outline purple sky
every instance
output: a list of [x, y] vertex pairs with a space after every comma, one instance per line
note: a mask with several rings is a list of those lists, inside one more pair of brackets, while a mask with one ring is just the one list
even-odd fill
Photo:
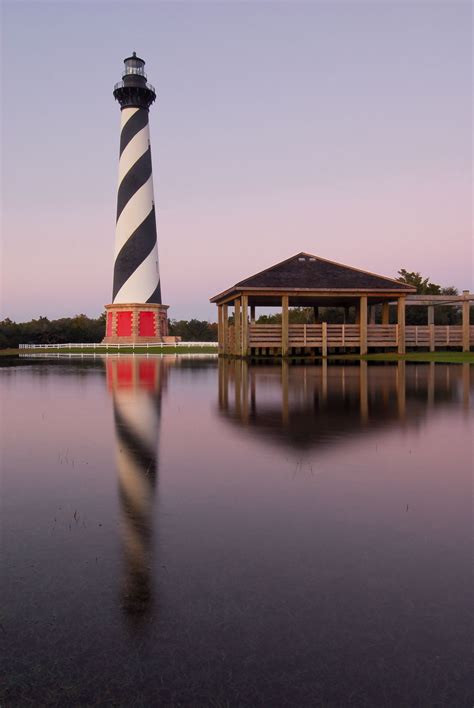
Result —
[[216, 318], [208, 298], [248, 275], [302, 250], [392, 277], [399, 268], [418, 270], [439, 284], [474, 289], [471, 224], [472, 186], [471, 111], [471, 2], [348, 2], [156, 2], [3, 2], [2, 112], [3, 124], [2, 287], [1, 315], [21, 320], [42, 315], [54, 317], [84, 313], [96, 317], [111, 299], [116, 187], [118, 171], [119, 107], [112, 97], [113, 84], [121, 78], [123, 58], [134, 50], [146, 60], [149, 80], [157, 87], [158, 98], [150, 113], [162, 291], [171, 318]]

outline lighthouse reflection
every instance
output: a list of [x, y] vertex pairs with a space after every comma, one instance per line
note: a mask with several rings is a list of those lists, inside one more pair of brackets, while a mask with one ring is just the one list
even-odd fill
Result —
[[277, 365], [267, 364], [249, 365], [246, 361], [221, 359], [219, 363], [219, 383], [218, 406], [223, 417], [235, 425], [245, 428], [253, 437], [301, 450], [330, 445], [357, 435], [368, 435], [390, 425], [418, 426], [434, 407], [438, 411], [447, 406], [462, 404], [468, 414], [473, 372], [468, 365], [452, 366], [429, 364], [409, 366], [403, 361], [387, 365], [368, 365], [365, 361], [344, 365], [322, 363], [318, 365], [292, 365], [285, 361]]
[[133, 622], [139, 622], [149, 615], [153, 604], [152, 577], [153, 512], [158, 474], [158, 448], [162, 392], [166, 388], [167, 372], [166, 363], [157, 359], [123, 358], [107, 357], [105, 361], [108, 388], [113, 397], [116, 449], [116, 458], [118, 477], [121, 521], [121, 541], [123, 556], [123, 578], [121, 596], [121, 605], [126, 616]]

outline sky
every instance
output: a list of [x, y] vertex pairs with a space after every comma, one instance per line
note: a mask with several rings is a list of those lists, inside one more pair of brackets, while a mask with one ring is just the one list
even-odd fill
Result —
[[2, 6], [2, 205], [0, 316], [20, 321], [43, 315], [53, 318], [81, 313], [97, 317], [111, 300], [118, 159], [120, 110], [112, 95], [113, 84], [121, 79], [124, 58], [134, 51], [145, 60], [149, 81], [157, 88], [157, 99], [150, 112], [152, 151], [162, 293], [171, 318], [217, 319], [209, 298], [247, 276], [301, 251], [392, 277], [402, 268], [419, 272], [442, 285], [474, 290], [472, 220], [472, 7], [470, 1], [438, 1], [216, 2], [74, 2], [4, 2]]

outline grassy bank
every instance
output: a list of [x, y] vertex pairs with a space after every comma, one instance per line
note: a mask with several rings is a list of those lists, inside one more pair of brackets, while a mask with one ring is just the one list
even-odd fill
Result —
[[[404, 355], [391, 352], [369, 354], [362, 356], [355, 354], [332, 354], [327, 357], [327, 361], [358, 361], [363, 360], [368, 362], [373, 361], [381, 362], [400, 361], [427, 363], [431, 362], [459, 364], [464, 363], [474, 364], [474, 352], [442, 351], [435, 352], [410, 352]], [[290, 355], [287, 360], [322, 360], [322, 355], [309, 356], [301, 355]], [[276, 361], [281, 357], [275, 357], [271, 355], [260, 355], [254, 359], [265, 359]]]
[[395, 353], [385, 353], [369, 354], [359, 358], [368, 361], [395, 361], [428, 362], [451, 363], [470, 363], [474, 364], [474, 352], [444, 351], [437, 351], [435, 352], [412, 352], [402, 355]]

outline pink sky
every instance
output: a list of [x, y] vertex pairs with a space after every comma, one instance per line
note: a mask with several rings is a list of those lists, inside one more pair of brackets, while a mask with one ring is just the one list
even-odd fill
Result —
[[121, 78], [122, 59], [134, 49], [146, 60], [149, 79], [157, 88], [158, 98], [150, 117], [163, 299], [173, 318], [216, 318], [208, 298], [248, 275], [302, 250], [392, 277], [402, 268], [417, 270], [440, 284], [473, 289], [470, 43], [470, 3], [177, 3], [5, 3], [3, 26], [3, 144], [2, 315], [21, 320], [39, 316], [98, 315], [111, 296], [120, 109], [112, 97], [113, 83]]

